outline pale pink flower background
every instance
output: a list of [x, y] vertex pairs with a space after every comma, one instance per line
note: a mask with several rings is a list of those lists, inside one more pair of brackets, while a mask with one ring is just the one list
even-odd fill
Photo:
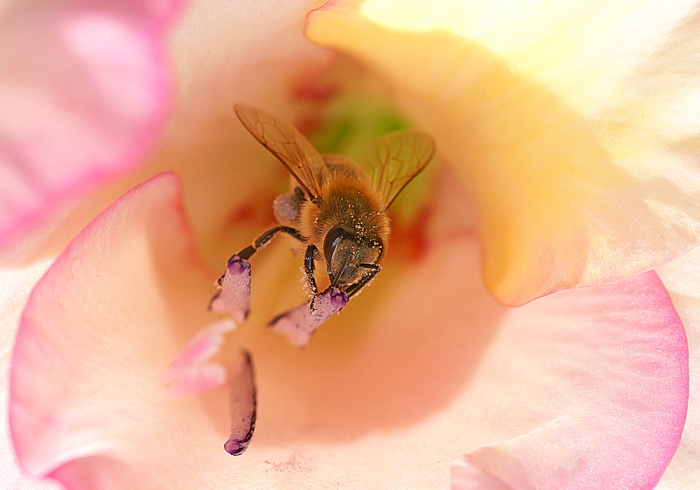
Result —
[[[478, 107], [443, 103], [451, 90], [430, 90], [436, 79], [459, 87], [463, 76], [447, 43], [437, 65], [420, 73], [395, 52], [407, 43], [364, 44], [376, 38], [350, 2], [333, 2], [344, 17], [312, 17], [308, 33], [318, 41], [336, 45], [377, 66], [397, 90], [398, 103], [416, 123], [434, 131], [449, 173], [438, 174], [429, 231], [430, 253], [406, 275], [397, 271], [406, 264], [399, 256], [378, 282], [301, 354], [261, 329], [262, 316], [233, 334], [221, 358], [230, 358], [240, 344], [253, 346], [262, 390], [258, 442], [243, 459], [233, 460], [220, 449], [227, 419], [225, 389], [176, 401], [162, 401], [149, 383], [211, 317], [197, 308], [208, 300], [213, 272], [260, 228], [257, 221], [229, 223], [236, 212], [269, 191], [270, 172], [279, 170], [236, 124], [230, 105], [241, 100], [276, 111], [280, 118], [292, 118], [305, 108], [290, 97], [290, 86], [306, 72], [323, 73], [333, 54], [307, 43], [300, 34], [305, 13], [319, 4], [263, 4], [245, 7], [209, 3], [188, 5], [169, 42], [176, 82], [175, 103], [161, 143], [141, 171], [87, 197], [70, 197], [134, 169], [155, 138], [167, 98], [159, 37], [176, 6], [150, 2], [114, 15], [70, 16], [86, 4], [72, 4], [62, 16], [40, 1], [28, 7], [2, 10], [13, 47], [30, 31], [12, 15], [38, 23], [62, 20], [57, 31], [46, 29], [27, 59], [53, 54], [40, 49], [55, 42], [49, 35], [93, 22], [105, 42], [118, 41], [121, 51], [67, 37], [77, 59], [87, 62], [89, 81], [61, 71], [35, 92], [47, 97], [55, 86], [69, 90], [58, 99], [86, 109], [71, 126], [70, 110], [60, 135], [39, 147], [49, 155], [22, 155], [45, 181], [23, 189], [21, 176], [2, 180], [11, 213], [2, 216], [8, 237], [27, 231], [23, 223], [63, 214], [4, 254], [2, 354], [7, 364], [16, 325], [30, 291], [60, 251], [89, 220], [124, 191], [163, 170], [175, 170], [184, 182], [184, 200], [205, 265], [195, 257], [183, 227], [174, 177], [161, 177], [123, 198], [73, 244], [35, 298], [28, 333], [35, 327], [50, 346], [82, 346], [77, 357], [55, 358], [30, 353], [26, 367], [46, 371], [30, 390], [48, 399], [37, 439], [21, 439], [27, 467], [37, 475], [79, 454], [127, 454], [126, 467], [94, 459], [64, 468], [57, 476], [75, 483], [81, 474], [129, 477], [169, 485], [173, 467], [189, 470], [174, 480], [184, 487], [235, 481], [243, 488], [297, 482], [369, 481], [386, 488], [402, 474], [406, 484], [447, 486], [449, 466], [462, 454], [475, 450], [453, 469], [453, 484], [485, 477], [479, 467], [520, 488], [558, 485], [571, 476], [546, 474], [554, 463], [584, 461], [613, 475], [629, 456], [652, 475], [660, 472], [674, 447], [683, 405], [683, 333], [654, 274], [641, 275], [615, 286], [560, 293], [517, 310], [505, 310], [487, 296], [479, 280], [478, 247], [472, 233], [475, 219], [487, 260], [486, 283], [500, 299], [514, 303], [567, 286], [616, 280], [673, 258], [697, 243], [695, 213], [689, 208], [698, 180], [691, 164], [698, 123], [694, 103], [694, 52], [694, 4], [645, 4], [596, 39], [596, 15], [570, 14], [585, 27], [552, 57], [572, 60], [557, 71], [522, 47], [509, 45], [487, 31], [468, 33], [508, 61], [516, 53], [524, 80], [532, 70], [538, 83], [559, 89], [569, 108], [546, 107], [556, 122], [528, 120], [536, 128], [556, 127], [558, 115], [570, 123], [577, 110], [599, 122], [609, 160], [637, 172], [631, 179], [613, 171], [591, 174], [588, 189], [604, 188], [600, 203], [626, 205], [624, 218], [606, 215], [604, 206], [575, 191], [573, 204], [552, 207], [543, 197], [548, 182], [568, 189], [566, 177], [544, 165], [569, 153], [544, 154], [532, 190], [523, 171], [523, 193], [499, 190], [509, 174], [497, 162], [527, 162], [526, 154], [572, 133], [554, 131], [552, 138], [494, 153], [492, 137], [519, 136], [513, 118], [487, 118], [490, 96], [455, 100]], [[697, 451], [696, 383], [693, 370], [699, 283], [692, 273], [698, 259], [691, 255], [661, 271], [688, 333], [691, 356], [689, 416], [681, 446], [660, 487], [685, 489], [699, 478], [692, 458]], [[281, 275], [293, 278], [297, 268], [282, 243], [257, 265], [259, 292], [279, 297], [256, 300], [258, 312], [273, 311], [294, 295], [272, 287]], [[364, 15], [380, 23], [388, 18], [416, 42], [432, 27], [451, 29], [439, 9], [421, 20], [367, 7]], [[32, 120], [2, 119], [2, 129], [33, 127], [50, 136], [61, 115], [24, 108], [8, 112], [48, 123], [45, 129]], [[583, 259], [580, 243], [542, 232], [541, 219], [567, 230], [591, 232], [594, 254]], [[525, 195], [533, 199], [515, 228], [494, 229], [502, 212]], [[500, 127], [471, 138], [483, 146], [466, 147], [457, 130], [471, 120]], [[3, 476], [17, 488], [39, 487], [19, 475], [6, 440]], [[629, 381], [644, 356], [667, 377], [647, 378], [639, 387]], [[388, 409], [362, 411], [363, 380], [377, 382], [373, 393]], [[104, 423], [148, 413], [149, 444], [142, 444], [139, 425]], [[612, 31], [631, 46], [621, 59], [605, 52]], [[629, 185], [650, 202], [604, 200]], [[0, 96], [12, 101], [43, 101], [49, 111], [62, 104], [6, 90]], [[526, 89], [523, 97], [534, 116], [549, 99]], [[480, 181], [470, 166], [455, 164], [468, 156], [491, 168]], [[640, 83], [628, 85], [619, 106], [604, 103], [633, 74]], [[589, 447], [557, 446], [563, 436], [576, 438], [580, 431]], [[555, 267], [542, 267], [542, 242], [557, 260]], [[646, 114], [641, 121], [623, 111], [644, 102]], [[491, 273], [495, 257], [508, 258], [510, 270]], [[445, 40], [440, 34], [415, 58], [424, 63], [431, 60], [431, 43]], [[103, 100], [104, 125], [95, 121], [94, 100]], [[66, 308], [45, 309], [57, 290]], [[631, 405], [605, 403], [613, 396], [630, 395]], [[72, 385], [92, 388], [64, 397], [60, 390]], [[619, 431], [621, 446], [610, 446], [607, 431]], [[572, 219], [579, 207], [591, 213], [592, 221]], [[573, 149], [591, 149], [590, 140], [571, 140]], [[655, 52], [645, 70], [631, 63]], [[527, 245], [518, 252], [502, 246], [523, 239]], [[490, 58], [477, 58], [469, 67], [477, 73]], [[55, 325], [90, 325], [88, 330], [62, 330]], [[83, 84], [98, 88], [89, 97], [76, 88]], [[55, 156], [80, 167], [55, 167]], [[64, 199], [48, 208], [39, 196]], [[477, 218], [466, 212], [465, 187]], [[612, 229], [621, 233], [610, 242], [601, 230]], [[642, 400], [662, 413], [634, 408]], [[65, 145], [78, 135], [88, 141], [85, 145]], [[639, 255], [618, 253], [636, 243]], [[116, 71], [135, 77], [115, 80], [108, 75]], [[665, 182], [681, 185], [683, 193], [671, 192]], [[551, 386], [561, 387], [562, 396], [550, 398]], [[99, 417], [105, 410], [117, 413], [117, 419]], [[69, 418], [49, 424], [55, 412]], [[626, 38], [642, 30], [637, 45]], [[620, 375], [620, 383], [595, 384]], [[651, 151], [657, 166], [643, 159]], [[490, 449], [477, 447], [504, 440]]]

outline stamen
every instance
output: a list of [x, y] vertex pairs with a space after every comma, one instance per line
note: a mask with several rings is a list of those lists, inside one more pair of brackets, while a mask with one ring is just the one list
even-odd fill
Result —
[[314, 301], [314, 306], [312, 310], [310, 301], [279, 316], [269, 324], [272, 329], [286, 337], [291, 344], [301, 348], [307, 345], [316, 329], [335, 313], [339, 312], [347, 303], [349, 299], [346, 293], [336, 288], [331, 287], [316, 297]]
[[247, 260], [241, 259], [238, 255], [234, 255], [228, 260], [226, 271], [217, 282], [220, 291], [213, 297], [209, 307], [210, 310], [220, 313], [226, 313], [232, 316], [235, 321], [240, 323], [246, 319], [249, 313], [250, 303], [251, 266]]
[[249, 445], [255, 428], [256, 418], [256, 391], [254, 379], [254, 372], [250, 353], [246, 351], [243, 353], [244, 359], [241, 369], [231, 380], [231, 395], [230, 399], [231, 421], [231, 430], [229, 438], [224, 444], [224, 448], [230, 455], [237, 456], [243, 454]]

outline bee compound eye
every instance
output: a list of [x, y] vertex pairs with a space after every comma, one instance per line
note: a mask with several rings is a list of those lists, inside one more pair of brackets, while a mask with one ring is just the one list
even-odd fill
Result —
[[329, 263], [338, 244], [346, 236], [346, 232], [343, 228], [339, 226], [335, 226], [328, 231], [324, 240], [323, 250], [326, 259]]

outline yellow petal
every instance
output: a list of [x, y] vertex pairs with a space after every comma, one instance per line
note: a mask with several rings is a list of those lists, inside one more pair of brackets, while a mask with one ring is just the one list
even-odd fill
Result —
[[376, 67], [393, 85], [403, 109], [436, 137], [439, 151], [453, 163], [473, 198], [484, 256], [484, 277], [489, 288], [503, 303], [520, 304], [558, 289], [613, 281], [667, 262], [698, 244], [700, 177], [693, 165], [699, 144], [700, 66], [694, 60], [700, 49], [700, 32], [694, 27], [693, 2], [561, 2], [439, 2], [370, 0], [365, 2], [335, 1], [309, 15], [306, 34], [312, 41], [349, 52]]

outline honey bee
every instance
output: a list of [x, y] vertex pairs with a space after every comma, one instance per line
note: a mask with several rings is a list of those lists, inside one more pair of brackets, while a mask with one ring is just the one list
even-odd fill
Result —
[[270, 114], [246, 105], [235, 104], [235, 112], [245, 128], [287, 168], [296, 183], [291, 193], [278, 196], [272, 205], [278, 224], [263, 233], [250, 245], [237, 254], [242, 259], [246, 260], [279, 233], [287, 234], [306, 246], [303, 263], [303, 268], [313, 300], [319, 295], [315, 274], [316, 261], [324, 261], [331, 287], [340, 289], [350, 298], [358, 293], [374, 279], [381, 269], [381, 262], [385, 255], [390, 234], [390, 221], [386, 211], [405, 186], [427, 166], [435, 151], [434, 139], [426, 133], [414, 130], [396, 132], [375, 139], [360, 164], [340, 155], [321, 155], [314, 147], [292, 124], [278, 120]]

